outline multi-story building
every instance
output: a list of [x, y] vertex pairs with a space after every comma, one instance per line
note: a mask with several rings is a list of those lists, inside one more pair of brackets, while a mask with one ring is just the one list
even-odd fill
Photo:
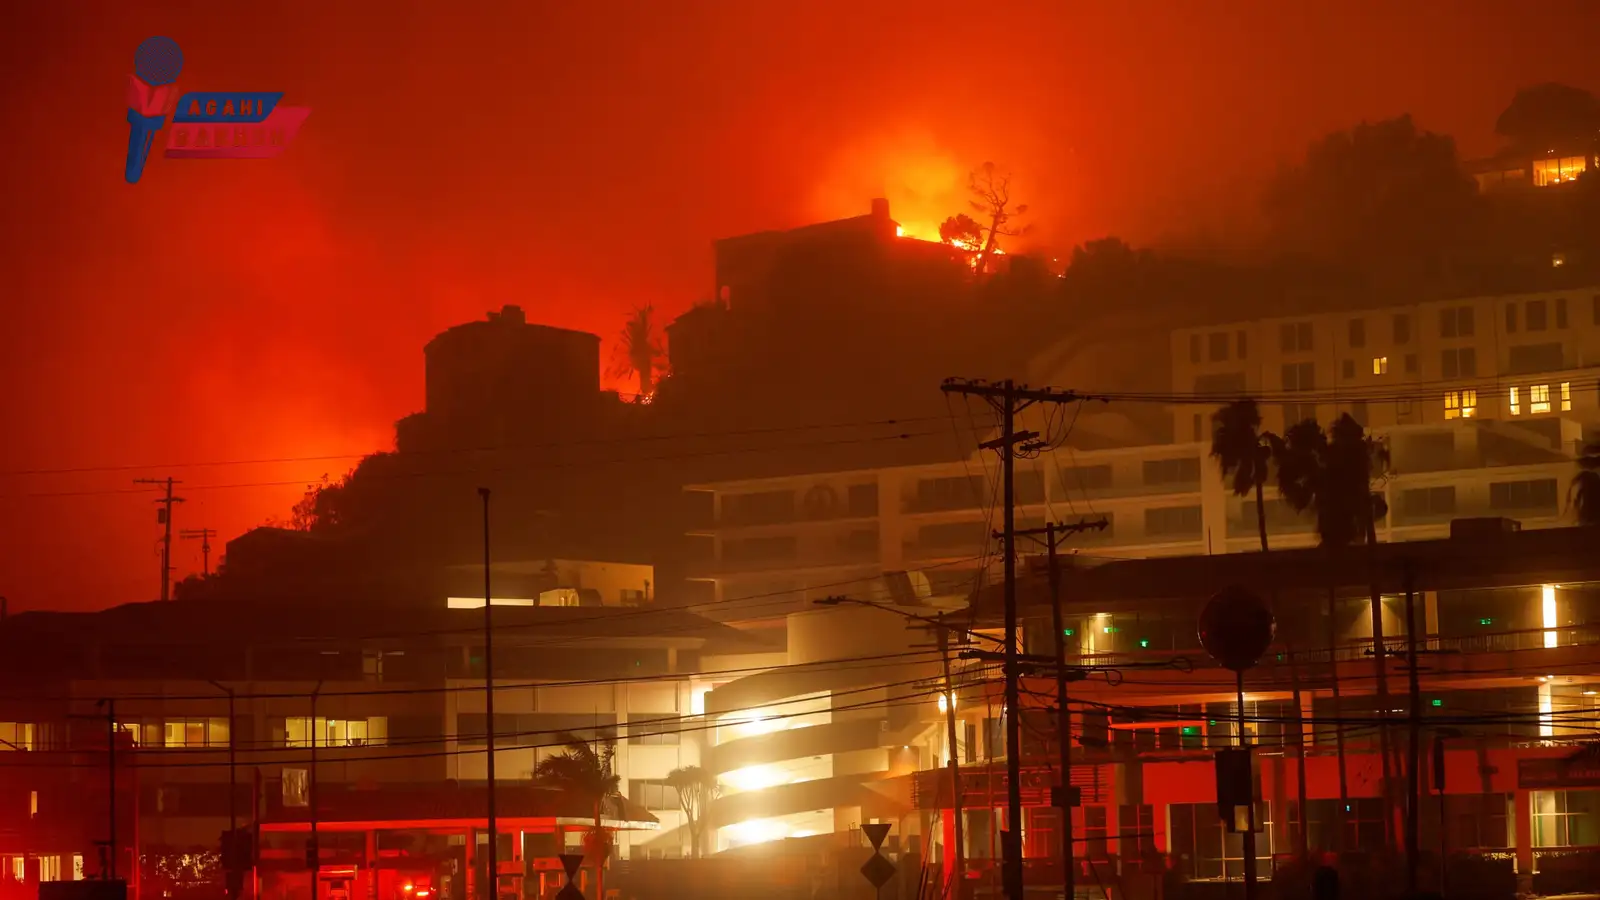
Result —
[[[1374, 682], [1361, 668], [1367, 570], [1340, 556], [1345, 571], [1286, 577], [1316, 559], [1314, 523], [1265, 489], [1268, 540], [1284, 556], [1259, 556], [1256, 498], [1233, 496], [1210, 456], [1210, 415], [1222, 402], [1256, 397], [1269, 430], [1348, 413], [1386, 441], [1392, 464], [1381, 484], [1389, 509], [1377, 534], [1392, 562], [1415, 554], [1431, 568], [1418, 576], [1418, 635], [1436, 649], [1491, 654], [1451, 668], [1451, 678], [1426, 682], [1428, 690], [1504, 699], [1508, 729], [1532, 741], [1569, 736], [1558, 719], [1538, 719], [1569, 700], [1582, 706], [1586, 660], [1528, 675], [1540, 654], [1519, 657], [1517, 682], [1487, 677], [1504, 652], [1551, 649], [1570, 655], [1584, 642], [1589, 573], [1563, 555], [1579, 554], [1584, 536], [1544, 530], [1569, 523], [1562, 503], [1577, 447], [1600, 422], [1594, 367], [1600, 360], [1600, 289], [1479, 298], [1237, 323], [1172, 332], [1172, 397], [1176, 443], [1075, 450], [1060, 418], [1029, 421], [1053, 446], [1015, 464], [1016, 525], [1104, 518], [1106, 529], [1074, 536], [1064, 552], [1076, 569], [1102, 563], [1105, 572], [1072, 588], [1071, 654], [1091, 661], [1150, 652], [1194, 654], [1194, 616], [1210, 582], [1187, 577], [1207, 560], [1267, 595], [1320, 591], [1319, 610], [1333, 591], [1338, 607], [1333, 634], [1303, 615], [1280, 612], [1281, 631], [1307, 653], [1306, 695], [1325, 713], [1332, 682], [1349, 683], [1346, 708], [1373, 712]], [[693, 533], [702, 555], [695, 573], [728, 618], [778, 627], [777, 614], [837, 593], [875, 602], [961, 607], [974, 587], [993, 583], [998, 548], [998, 471], [986, 451], [961, 462], [801, 475], [693, 486], [699, 508], [711, 513]], [[1173, 824], [1174, 803], [1206, 804], [1210, 781], [1192, 767], [1136, 777], [1110, 767], [1073, 773], [1088, 799], [1082, 826], [1094, 849], [1117, 846], [1107, 835], [1146, 830], [1150, 803], [1115, 799], [1172, 789], [1155, 830], [1173, 836], [1136, 849], [1187, 856], [1190, 874], [1220, 877], [1224, 850], [1208, 851], [1205, 866], [1177, 835], [1222, 845], [1216, 822], [1187, 807], [1187, 825]], [[1227, 687], [1213, 669], [1207, 685], [1173, 672], [1147, 678], [1154, 686], [1090, 691], [1096, 703], [1184, 707], [1186, 718], [1174, 725], [1105, 723], [1078, 713], [1085, 745], [1199, 751], [1229, 740]], [[999, 749], [998, 696], [961, 695], [963, 759], [990, 764]], [[1483, 552], [1501, 567], [1491, 578], [1466, 561], [1480, 550], [1450, 539], [1453, 521], [1475, 518], [1514, 520], [1525, 533]], [[1528, 874], [1556, 844], [1525, 829], [1456, 846], [1501, 847]], [[1375, 754], [1352, 739], [1345, 778], [1372, 788]], [[934, 719], [906, 743], [940, 762], [950, 754]], [[1519, 748], [1500, 742], [1504, 773], [1558, 752], [1546, 746]], [[1584, 801], [1525, 794], [1500, 820]], [[1392, 585], [1383, 588], [1385, 633], [1406, 635]], [[1050, 810], [1040, 810], [1029, 854], [1049, 855]], [[971, 835], [985, 833], [992, 802], [968, 823], [969, 859], [986, 855]], [[975, 772], [966, 789], [1005, 793], [983, 770]], [[1349, 805], [1352, 821], [1369, 819], [1368, 794], [1355, 793]], [[1141, 587], [1132, 595], [1110, 590], [1122, 577]], [[928, 807], [932, 783], [919, 787], [918, 805]], [[1279, 691], [1262, 692], [1261, 703], [1280, 703]], [[1046, 631], [1030, 642], [1051, 653]], [[1330, 638], [1341, 663], [1328, 670]], [[1326, 805], [1339, 799], [1324, 792], [1310, 799]], [[1028, 695], [1054, 697], [1042, 684]]]
[[[146, 889], [171, 890], [154, 880], [164, 857], [200, 859], [233, 823], [260, 827], [262, 896], [298, 894], [309, 888], [306, 842], [312, 821], [320, 820], [319, 858], [326, 883], [373, 899], [398, 897], [397, 876], [413, 870], [434, 874], [450, 863], [467, 880], [486, 843], [486, 744], [491, 728], [496, 736], [497, 797], [502, 798], [502, 872], [508, 884], [538, 874], [529, 895], [560, 887], [558, 853], [579, 841], [595, 811], [584, 803], [532, 789], [532, 770], [570, 738], [614, 741], [623, 798], [606, 806], [605, 823], [617, 831], [618, 856], [681, 855], [687, 844], [675, 796], [663, 784], [671, 770], [700, 763], [700, 731], [693, 708], [717, 682], [702, 680], [702, 658], [770, 650], [759, 640], [694, 614], [651, 604], [649, 566], [539, 560], [494, 564], [494, 722], [485, 717], [483, 599], [463, 595], [475, 572], [446, 573], [434, 584], [303, 587], [283, 596], [222, 596], [120, 607], [96, 613], [24, 613], [0, 623], [1, 666], [16, 689], [0, 705], [0, 745], [11, 752], [4, 774], [0, 856], [22, 874], [49, 880], [100, 871], [94, 842], [104, 840], [105, 778], [107, 734], [119, 734], [128, 775], [119, 785], [124, 875], [139, 857]], [[447, 896], [466, 897], [463, 880], [435, 882]]]
[[[1533, 528], [1557, 523], [1575, 449], [1600, 421], [1600, 394], [1592, 368], [1600, 364], [1600, 289], [1482, 298], [1182, 329], [1172, 333], [1172, 412], [1178, 443], [1078, 451], [1070, 439], [1017, 464], [1015, 487], [1019, 526], [1075, 516], [1108, 519], [1107, 529], [1074, 540], [1080, 552], [1120, 557], [1221, 551], [1256, 539], [1253, 501], [1228, 494], [1210, 457], [1210, 414], [1221, 404], [1241, 397], [1258, 397], [1266, 429], [1277, 431], [1308, 417], [1326, 423], [1346, 412], [1386, 439], [1391, 453], [1391, 469], [1383, 484], [1392, 514], [1379, 526], [1382, 541], [1441, 536], [1452, 518], [1506, 514]], [[795, 603], [889, 573], [910, 572], [925, 596], [960, 595], [971, 582], [972, 570], [994, 553], [998, 478], [991, 453], [952, 463], [811, 474], [691, 486], [710, 515], [692, 532], [701, 558], [694, 573], [721, 602], [754, 595], [790, 595]], [[1269, 533], [1275, 542], [1310, 542], [1311, 521], [1280, 506], [1270, 486]], [[1058, 439], [1060, 428], [1039, 420], [1031, 425]]]
[[[1244, 863], [1238, 834], [1226, 834], [1217, 816], [1210, 755], [1241, 740], [1234, 675], [1212, 662], [1200, 645], [1198, 619], [1206, 600], [1225, 588], [1242, 586], [1272, 605], [1278, 624], [1272, 647], [1243, 681], [1245, 741], [1259, 748], [1262, 831], [1257, 866], [1268, 877], [1279, 858], [1302, 851], [1377, 852], [1402, 846], [1410, 786], [1422, 787], [1418, 826], [1421, 850], [1456, 854], [1451, 866], [1466, 877], [1483, 877], [1467, 860], [1501, 860], [1503, 874], [1521, 873], [1538, 893], [1558, 893], [1582, 883], [1600, 850], [1600, 785], [1590, 759], [1600, 691], [1600, 585], [1596, 581], [1600, 535], [1587, 528], [1491, 533], [1465, 527], [1452, 537], [1331, 550], [1325, 548], [1068, 565], [1063, 577], [1064, 633], [1071, 662], [1106, 674], [1072, 684], [1073, 782], [1083, 798], [1073, 817], [1081, 852], [1079, 885], [1162, 872], [1169, 863], [1193, 879], [1239, 878]], [[1057, 782], [1053, 680], [1043, 677], [1023, 684], [1025, 845], [1040, 884], [1059, 878], [1059, 818], [1044, 789]], [[1005, 787], [1000, 685], [988, 680], [959, 696], [958, 714], [981, 729], [986, 741], [961, 750], [970, 870], [982, 872]], [[1042, 567], [1033, 567], [1019, 586], [1028, 651], [1053, 654], [1051, 612]], [[953, 843], [949, 776], [936, 768], [917, 775], [918, 806], [940, 814], [941, 849]], [[999, 590], [991, 588], [961, 620], [981, 628], [1000, 624]], [[1384, 654], [1374, 656], [1373, 593], [1379, 594]]]
[[[1367, 310], [1257, 320], [1173, 331], [1171, 342], [1174, 393], [1230, 399], [1243, 396], [1274, 399], [1263, 411], [1267, 428], [1279, 429], [1307, 417], [1327, 421], [1344, 412], [1371, 428], [1437, 424], [1471, 417], [1511, 423], [1556, 442], [1576, 439], [1560, 422], [1600, 423], [1593, 368], [1600, 364], [1600, 287], [1449, 300]], [[1194, 406], [1175, 408], [1174, 433], [1182, 440], [1209, 441], [1209, 410]]]

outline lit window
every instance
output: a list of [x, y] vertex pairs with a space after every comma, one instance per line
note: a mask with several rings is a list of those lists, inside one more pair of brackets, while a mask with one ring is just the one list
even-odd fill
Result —
[[1551, 258], [1551, 267], [1556, 268], [1563, 267], [1566, 262], [1566, 255], [1561, 252], [1553, 252]]
[[165, 720], [159, 742], [146, 739], [143, 743], [170, 748], [197, 748], [226, 746], [228, 742], [228, 724], [226, 718], [197, 718], [195, 719]]
[[1560, 394], [1561, 410], [1568, 411], [1572, 410], [1571, 391], [1570, 383], [1563, 382], [1559, 385]]
[[8, 723], [0, 723], [0, 752], [15, 750], [35, 750], [34, 735], [35, 726], [30, 723]]
[[1551, 411], [1549, 385], [1534, 385], [1529, 387], [1529, 407], [1531, 413], [1547, 413]]
[[1521, 414], [1521, 408], [1519, 398], [1519, 388], [1514, 386], [1509, 388], [1509, 410], [1511, 415], [1515, 416]]
[[1444, 415], [1446, 419], [1465, 418], [1471, 418], [1475, 416], [1476, 408], [1476, 390], [1464, 390], [1447, 392], [1444, 401], [1445, 410]]
[[1554, 159], [1538, 160], [1533, 162], [1533, 178], [1535, 186], [1545, 186], [1576, 181], [1585, 170], [1587, 161], [1584, 156], [1571, 156]]
[[1388, 368], [1388, 360], [1386, 356], [1373, 358], [1372, 363], [1372, 371], [1374, 375], [1386, 375]]
[[386, 744], [387, 717], [378, 717], [350, 720], [317, 718], [314, 722], [306, 717], [292, 717], [285, 720], [285, 745], [289, 747], [310, 747], [314, 739], [317, 746], [380, 746]]

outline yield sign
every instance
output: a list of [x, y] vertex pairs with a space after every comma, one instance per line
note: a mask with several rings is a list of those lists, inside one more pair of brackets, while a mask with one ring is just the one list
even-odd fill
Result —
[[575, 878], [582, 864], [584, 858], [583, 854], [559, 854], [559, 858], [568, 878], [569, 883]]
[[885, 883], [896, 874], [895, 865], [882, 856], [876, 853], [859, 869], [864, 877], [877, 889], [881, 889]]
[[866, 823], [861, 825], [862, 830], [869, 840], [875, 850], [880, 850], [885, 839], [892, 826], [888, 823]]

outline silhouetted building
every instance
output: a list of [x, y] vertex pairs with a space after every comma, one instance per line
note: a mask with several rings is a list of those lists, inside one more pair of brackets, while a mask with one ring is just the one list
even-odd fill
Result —
[[424, 414], [403, 419], [396, 438], [401, 449], [502, 446], [551, 436], [593, 418], [601, 401], [598, 335], [527, 322], [523, 309], [509, 304], [483, 320], [461, 324], [443, 331], [426, 345], [426, 401]]

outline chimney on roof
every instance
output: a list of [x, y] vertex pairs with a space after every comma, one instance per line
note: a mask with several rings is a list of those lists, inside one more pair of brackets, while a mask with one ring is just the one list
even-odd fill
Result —
[[526, 325], [526, 318], [523, 310], [519, 305], [506, 304], [498, 314], [491, 312], [489, 318], [506, 322], [513, 325]]
[[885, 198], [874, 198], [871, 202], [871, 216], [880, 219], [888, 219], [890, 215], [889, 201]]

